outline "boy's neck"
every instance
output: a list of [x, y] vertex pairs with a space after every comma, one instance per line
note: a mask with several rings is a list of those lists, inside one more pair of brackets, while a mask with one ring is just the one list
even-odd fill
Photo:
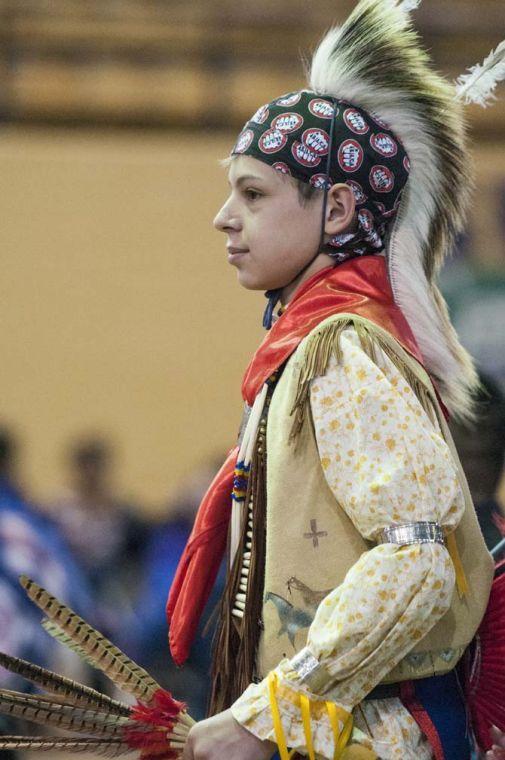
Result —
[[293, 281], [283, 288], [280, 299], [281, 303], [284, 307], [289, 304], [298, 288], [309, 279], [323, 269], [335, 264], [335, 261], [328, 255], [324, 253], [320, 253], [302, 273], [296, 277]]

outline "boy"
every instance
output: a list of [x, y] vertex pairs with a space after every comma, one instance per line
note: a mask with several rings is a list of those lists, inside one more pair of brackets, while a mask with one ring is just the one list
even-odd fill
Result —
[[[230, 571], [216, 644], [211, 718], [193, 728], [183, 758], [269, 759], [278, 748], [281, 759], [289, 758], [288, 747], [312, 758], [470, 758], [471, 748], [456, 667], [476, 631], [486, 607], [493, 571], [446, 424], [445, 412], [468, 416], [476, 377], [470, 359], [458, 341], [433, 278], [463, 220], [469, 184], [461, 111], [451, 86], [432, 72], [404, 10], [391, 0], [362, 0], [343, 27], [329, 32], [313, 58], [309, 89], [284, 95], [259, 108], [240, 133], [229, 163], [230, 195], [214, 222], [227, 237], [228, 258], [244, 288], [267, 290], [266, 337], [245, 373], [243, 391], [247, 411], [239, 440], [207, 494], [169, 597], [170, 641], [175, 661], [182, 663], [228, 536]], [[233, 485], [233, 510], [229, 521], [228, 495]]]

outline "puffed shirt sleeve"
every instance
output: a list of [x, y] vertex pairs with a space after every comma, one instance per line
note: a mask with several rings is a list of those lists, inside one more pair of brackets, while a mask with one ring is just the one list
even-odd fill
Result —
[[[350, 327], [341, 334], [341, 361], [332, 360], [325, 375], [312, 381], [310, 401], [315, 434], [324, 476], [337, 501], [363, 537], [373, 542], [386, 526], [413, 521], [436, 521], [449, 533], [456, 528], [466, 506], [457, 473], [457, 467], [436, 423], [431, 419], [397, 367], [377, 348], [375, 361], [362, 349], [356, 332]], [[320, 603], [308, 634], [307, 647], [331, 677], [332, 699], [350, 712], [434, 626], [450, 606], [455, 580], [454, 567], [445, 546], [435, 543], [405, 546], [381, 544], [364, 553], [347, 574], [343, 582]], [[266, 681], [251, 685], [232, 707], [234, 717], [257, 736], [274, 740]], [[282, 661], [277, 669], [278, 682], [286, 687], [282, 719], [289, 746], [304, 748], [300, 712], [290, 707], [289, 690], [306, 691], [287, 659]], [[323, 757], [334, 757], [330, 726], [323, 718], [313, 727], [316, 751]]]

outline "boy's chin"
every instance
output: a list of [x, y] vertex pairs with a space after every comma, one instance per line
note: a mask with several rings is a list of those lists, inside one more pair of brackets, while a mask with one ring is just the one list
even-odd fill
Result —
[[237, 278], [240, 285], [246, 289], [253, 290], [264, 291], [274, 289], [278, 287], [267, 280], [242, 270], [237, 270]]

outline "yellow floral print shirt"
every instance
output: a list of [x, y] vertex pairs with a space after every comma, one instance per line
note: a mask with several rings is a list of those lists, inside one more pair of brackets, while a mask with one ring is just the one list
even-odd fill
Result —
[[[464, 511], [464, 499], [458, 480], [456, 467], [438, 427], [423, 409], [412, 389], [390, 359], [378, 349], [375, 362], [362, 349], [356, 332], [351, 327], [341, 335], [342, 361], [333, 359], [325, 376], [314, 379], [311, 389], [311, 408], [320, 460], [329, 487], [360, 533], [372, 542], [387, 525], [416, 521], [436, 521], [451, 532], [458, 524]], [[382, 759], [422, 760], [433, 757], [428, 743], [398, 698], [360, 702], [436, 623], [449, 608], [455, 580], [454, 568], [445, 546], [433, 543], [400, 547], [394, 544], [380, 544], [361, 556], [341, 584], [321, 602], [308, 633], [307, 646], [334, 679], [332, 690], [340, 706], [349, 711], [360, 705], [354, 712], [355, 724], [368, 736], [359, 740], [373, 748]], [[233, 717], [258, 737], [275, 741], [266, 680], [250, 686], [232, 707]], [[289, 697], [290, 691], [306, 691], [286, 659], [275, 669], [281, 693], [279, 703], [287, 744], [303, 753], [306, 746], [300, 710]], [[312, 721], [314, 748], [319, 757], [333, 758], [333, 740], [329, 720], [323, 715]]]

